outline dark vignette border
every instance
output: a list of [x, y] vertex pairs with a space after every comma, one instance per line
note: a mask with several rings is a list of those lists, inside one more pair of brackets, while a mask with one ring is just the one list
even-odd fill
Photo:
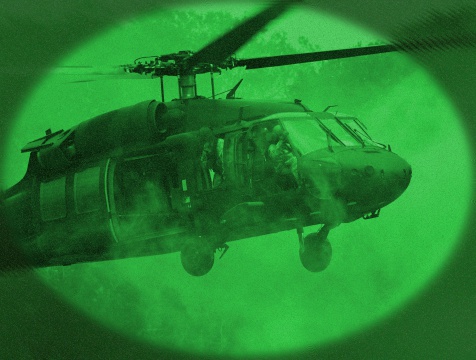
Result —
[[[459, 247], [444, 270], [429, 288], [403, 310], [368, 331], [318, 349], [309, 349], [288, 358], [358, 359], [363, 358], [440, 358], [467, 359], [476, 357], [476, 262], [474, 258], [476, 251], [474, 213], [473, 207]], [[44, 70], [57, 58], [94, 34], [122, 19], [158, 8], [161, 2], [149, 0], [110, 0], [61, 2], [54, 0], [35, 2], [28, 0], [9, 1], [0, 0], [0, 144], [8, 137], [8, 127]], [[0, 358], [9, 359], [128, 359], [195, 358], [168, 350], [154, 348], [135, 342], [94, 323], [61, 301], [31, 275], [6, 274], [0, 274]], [[475, 116], [476, 110], [476, 77], [475, 73], [476, 53], [475, 49], [442, 52], [437, 56], [419, 56], [418, 60], [433, 74], [444, 87], [464, 120], [470, 142], [476, 135]], [[404, 0], [397, 2], [385, 2], [374, 0], [361, 0], [357, 3], [351, 0], [308, 1], [325, 10], [358, 22], [384, 34], [391, 34], [397, 24], [408, 24], [427, 15], [429, 4], [426, 0]], [[433, 0], [430, 7], [445, 10], [473, 4], [470, 0]], [[1, 233], [1, 243], [6, 244], [9, 236]], [[11, 64], [23, 63], [22, 72]], [[0, 245], [0, 251], [5, 255], [6, 247]]]

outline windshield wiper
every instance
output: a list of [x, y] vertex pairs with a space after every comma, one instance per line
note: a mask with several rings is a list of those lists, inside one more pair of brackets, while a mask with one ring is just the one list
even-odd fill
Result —
[[353, 129], [354, 132], [365, 137], [366, 138], [370, 141], [376, 144], [381, 146], [384, 149], [388, 148], [387, 147], [385, 144], [378, 142], [374, 140], [367, 134], [362, 132], [357, 129]]

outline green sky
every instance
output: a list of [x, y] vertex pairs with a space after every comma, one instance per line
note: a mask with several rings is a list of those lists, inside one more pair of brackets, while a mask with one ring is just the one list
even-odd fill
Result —
[[[394, 312], [429, 283], [451, 254], [466, 216], [471, 181], [468, 143], [451, 103], [424, 70], [402, 54], [386, 54], [368, 58], [343, 60], [333, 63], [298, 65], [269, 70], [226, 72], [217, 78], [217, 91], [229, 89], [244, 75], [245, 80], [237, 95], [247, 98], [300, 99], [318, 112], [328, 105], [339, 104], [338, 111], [355, 114], [363, 120], [376, 140], [391, 144], [394, 151], [406, 159], [413, 167], [413, 178], [409, 188], [396, 202], [384, 209], [379, 219], [343, 224], [330, 233], [334, 256], [329, 268], [321, 274], [310, 274], [299, 264], [297, 236], [292, 231], [234, 242], [226, 255], [207, 276], [199, 278], [190, 277], [181, 268], [179, 254], [39, 270], [38, 274], [68, 300], [94, 318], [130, 335], [158, 344], [195, 352], [208, 352], [231, 355], [286, 352], [324, 343], [361, 330]], [[8, 154], [13, 154], [5, 162], [5, 183], [12, 184], [23, 175], [27, 156], [17, 152], [27, 142], [42, 135], [46, 128], [65, 129], [100, 113], [148, 99], [159, 98], [159, 82], [143, 80], [109, 80], [74, 85], [58, 75], [50, 75], [39, 83], [22, 110], [12, 131]], [[235, 24], [244, 15], [255, 13], [260, 7], [225, 9], [219, 17], [205, 11], [169, 10], [119, 24], [86, 43], [57, 63], [65, 65], [105, 65], [129, 63], [138, 56], [172, 53], [179, 50], [196, 50]], [[271, 25], [266, 33], [250, 42], [238, 55], [244, 57], [273, 55], [288, 51], [326, 50], [379, 40], [378, 36], [336, 19], [304, 9], [296, 9]], [[176, 96], [176, 80], [168, 79], [166, 92], [169, 99]], [[199, 81], [202, 94], [209, 95], [208, 77]]]

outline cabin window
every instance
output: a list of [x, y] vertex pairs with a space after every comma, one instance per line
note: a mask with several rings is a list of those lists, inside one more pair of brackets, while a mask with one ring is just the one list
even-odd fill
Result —
[[58, 179], [43, 183], [40, 183], [40, 211], [41, 217], [43, 221], [50, 221], [65, 218], [66, 216], [66, 179], [67, 178], [63, 177]]
[[100, 177], [100, 167], [93, 167], [74, 174], [74, 201], [76, 213], [81, 214], [99, 210], [100, 206], [100, 191], [99, 187]]
[[[179, 221], [172, 210], [172, 205], [185, 206], [181, 202], [185, 193], [191, 186], [177, 175], [176, 165], [166, 154], [158, 154], [124, 159], [116, 164], [114, 176], [114, 195], [116, 230], [119, 238], [125, 241], [137, 241], [158, 236], [158, 234], [165, 234], [175, 232], [180, 226]], [[171, 198], [172, 194], [176, 194], [176, 199]]]
[[[171, 204], [170, 193], [170, 180], [176, 180], [172, 182], [174, 188], [176, 187], [177, 175], [173, 173], [171, 165], [166, 169], [161, 168], [162, 162], [158, 155], [126, 159], [116, 167], [114, 182], [115, 186], [115, 198], [116, 210], [118, 214], [128, 216], [137, 215], [166, 213], [170, 211]], [[166, 170], [169, 170], [171, 179], [168, 179]]]

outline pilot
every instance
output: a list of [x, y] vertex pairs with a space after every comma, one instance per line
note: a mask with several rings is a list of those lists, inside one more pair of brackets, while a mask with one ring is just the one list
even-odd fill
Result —
[[204, 144], [201, 156], [201, 161], [203, 168], [211, 173], [213, 179], [213, 183], [212, 187], [214, 188], [218, 187], [221, 183], [223, 178], [223, 150], [224, 140], [221, 138], [217, 138], [209, 128], [203, 128], [199, 130], [199, 134]]
[[287, 134], [284, 130], [281, 125], [276, 125], [273, 129], [271, 135], [271, 143], [268, 148], [268, 153], [269, 157], [273, 163], [275, 171], [279, 175], [287, 176], [292, 175], [297, 184], [298, 183], [297, 162], [297, 158], [292, 152], [291, 147], [286, 138]]

